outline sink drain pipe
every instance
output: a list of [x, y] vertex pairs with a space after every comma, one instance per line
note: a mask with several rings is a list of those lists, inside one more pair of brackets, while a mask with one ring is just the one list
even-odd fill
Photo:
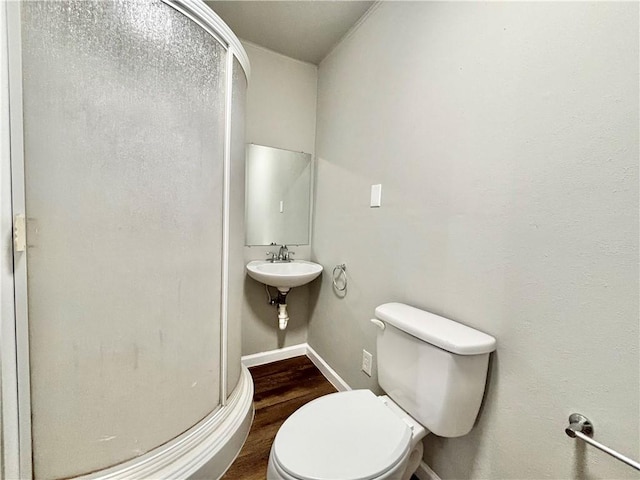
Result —
[[278, 325], [280, 330], [285, 330], [287, 326], [289, 320], [289, 316], [287, 310], [286, 296], [289, 290], [285, 291], [278, 290], [278, 294], [276, 300], [272, 296], [267, 285], [265, 285], [265, 289], [267, 293], [268, 297], [268, 303], [271, 305], [277, 306], [278, 310]]
[[278, 322], [280, 331], [286, 329], [289, 318], [287, 311], [286, 297], [288, 292], [283, 292], [279, 290], [278, 295], [276, 302], [278, 306]]

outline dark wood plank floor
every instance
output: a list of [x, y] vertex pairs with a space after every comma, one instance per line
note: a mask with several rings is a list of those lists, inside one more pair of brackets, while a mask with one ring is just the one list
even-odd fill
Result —
[[249, 368], [254, 382], [254, 398], [255, 418], [246, 442], [238, 457], [221, 480], [265, 480], [270, 448], [277, 431], [286, 418], [303, 405], [316, 398], [336, 391], [307, 357], [302, 356], [265, 365]]
[[[337, 391], [306, 356], [302, 356], [249, 369], [254, 380], [254, 399], [255, 417], [247, 440], [238, 457], [221, 480], [265, 480], [271, 445], [280, 426], [292, 413], [303, 405], [316, 398]], [[411, 480], [419, 480], [414, 475]]]

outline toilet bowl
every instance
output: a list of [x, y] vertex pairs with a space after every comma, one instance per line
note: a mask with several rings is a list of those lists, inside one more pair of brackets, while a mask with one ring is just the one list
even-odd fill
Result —
[[332, 394], [316, 399], [293, 413], [281, 426], [271, 447], [267, 480], [408, 480], [418, 467], [423, 453], [422, 438], [430, 431], [441, 437], [455, 437], [466, 435], [472, 428], [480, 408], [485, 388], [489, 355], [496, 347], [496, 338], [459, 323], [400, 303], [387, 303], [376, 308], [376, 318], [371, 321], [380, 329], [377, 336], [378, 383], [388, 396], [378, 397], [370, 390], [356, 390]]
[[378, 397], [370, 390], [355, 390], [327, 395], [317, 399], [304, 406], [287, 419], [281, 427], [271, 448], [267, 480], [403, 480], [410, 477], [422, 457], [422, 444], [420, 440], [427, 434], [426, 430], [386, 396]]

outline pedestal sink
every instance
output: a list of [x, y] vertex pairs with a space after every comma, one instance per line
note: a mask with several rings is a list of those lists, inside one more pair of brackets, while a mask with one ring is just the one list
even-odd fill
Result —
[[313, 262], [302, 260], [288, 261], [290, 262], [256, 260], [248, 263], [246, 267], [249, 276], [258, 281], [270, 286], [278, 288], [279, 291], [286, 292], [291, 288], [303, 285], [318, 277], [323, 270], [322, 266]]
[[280, 261], [259, 260], [249, 262], [246, 267], [249, 276], [258, 281], [278, 289], [278, 296], [276, 301], [270, 303], [278, 305], [278, 313], [279, 327], [282, 331], [286, 328], [289, 318], [287, 311], [286, 298], [287, 294], [291, 288], [303, 285], [310, 282], [314, 279], [319, 276], [323, 269], [321, 265], [311, 262], [302, 260], [288, 261]]

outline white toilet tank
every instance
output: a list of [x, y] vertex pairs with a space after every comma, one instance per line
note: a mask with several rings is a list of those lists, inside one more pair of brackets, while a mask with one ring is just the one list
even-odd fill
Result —
[[401, 303], [388, 303], [375, 308], [376, 317], [384, 322], [385, 328], [379, 332], [377, 340], [377, 360], [379, 384], [392, 399], [416, 420], [436, 435], [447, 437], [455, 437], [467, 434], [473, 426], [481, 404], [485, 388], [489, 355], [496, 347], [496, 340], [492, 336], [443, 317]]

